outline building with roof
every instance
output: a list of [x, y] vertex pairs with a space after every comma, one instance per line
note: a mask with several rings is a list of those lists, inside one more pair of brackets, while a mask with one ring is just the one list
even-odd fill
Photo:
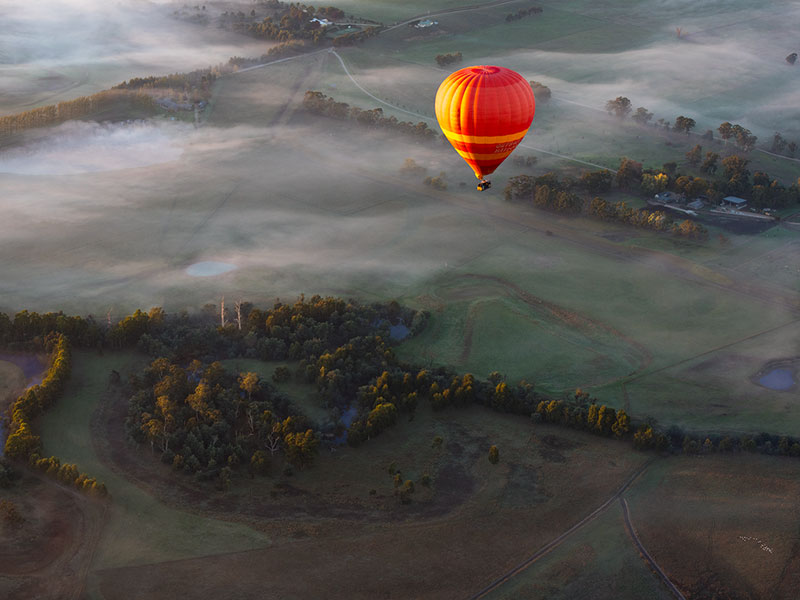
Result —
[[727, 206], [741, 210], [747, 206], [747, 200], [734, 196], [728, 196], [723, 198], [721, 204]]

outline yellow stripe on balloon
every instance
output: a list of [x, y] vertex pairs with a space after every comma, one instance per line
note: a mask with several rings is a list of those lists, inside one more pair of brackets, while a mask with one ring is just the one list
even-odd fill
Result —
[[522, 139], [527, 133], [529, 128], [513, 134], [498, 136], [486, 136], [466, 135], [453, 132], [442, 127], [443, 134], [450, 140], [465, 143], [473, 143], [482, 144], [501, 143], [514, 141]]

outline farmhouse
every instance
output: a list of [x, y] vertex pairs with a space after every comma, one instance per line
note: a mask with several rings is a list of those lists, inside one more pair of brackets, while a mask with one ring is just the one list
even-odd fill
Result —
[[333, 24], [332, 22], [325, 19], [326, 18], [320, 19], [315, 17], [310, 20], [311, 23], [315, 23], [313, 22], [319, 23], [321, 27], [325, 27]]
[[426, 19], [421, 21], [414, 26], [417, 28], [426, 28], [438, 25], [438, 21], [433, 21], [429, 19]]

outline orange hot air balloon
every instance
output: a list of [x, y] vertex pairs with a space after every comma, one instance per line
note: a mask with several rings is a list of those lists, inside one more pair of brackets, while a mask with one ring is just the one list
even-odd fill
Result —
[[517, 72], [503, 67], [487, 65], [464, 67], [444, 79], [437, 92], [435, 102], [436, 116], [443, 133], [466, 162], [470, 165], [481, 182], [478, 186], [478, 190], [486, 189], [491, 184], [484, 178], [493, 172], [517, 146], [528, 131], [535, 113], [535, 99], [530, 84]]

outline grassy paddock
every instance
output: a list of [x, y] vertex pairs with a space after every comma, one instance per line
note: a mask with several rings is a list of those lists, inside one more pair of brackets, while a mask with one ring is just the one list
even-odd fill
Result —
[[[106, 393], [110, 371], [116, 369], [125, 376], [142, 367], [146, 359], [142, 355], [126, 353], [108, 353], [102, 356], [85, 352], [75, 352], [72, 374], [62, 399], [42, 418], [42, 433], [45, 455], [56, 455], [63, 462], [74, 462], [84, 471], [107, 485], [112, 498], [109, 519], [93, 563], [95, 568], [140, 564], [260, 547], [270, 542], [266, 537], [243, 525], [201, 517], [186, 511], [169, 508], [122, 475], [110, 469], [101, 457], [96, 454], [90, 430], [92, 416]], [[131, 448], [132, 453], [145, 450]]]

